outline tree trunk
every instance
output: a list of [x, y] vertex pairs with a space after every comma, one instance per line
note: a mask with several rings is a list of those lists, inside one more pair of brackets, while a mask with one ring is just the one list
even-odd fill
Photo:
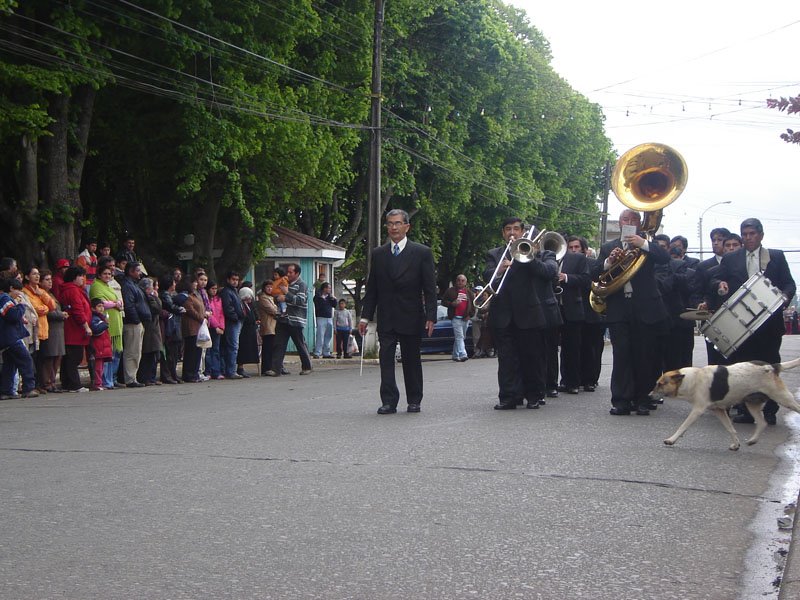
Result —
[[52, 231], [47, 250], [51, 263], [60, 258], [75, 258], [75, 243], [73, 230], [74, 214], [70, 207], [68, 189], [68, 164], [69, 98], [66, 94], [50, 95], [48, 112], [53, 121], [49, 128], [51, 136], [42, 136], [40, 146], [40, 187], [43, 205], [52, 212]]

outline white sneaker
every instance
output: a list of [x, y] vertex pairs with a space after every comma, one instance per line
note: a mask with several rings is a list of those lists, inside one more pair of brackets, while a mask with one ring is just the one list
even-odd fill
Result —
[[201, 374], [200, 377], [200, 381], [204, 381], [202, 382], [208, 381], [212, 378], [211, 377], [203, 374]]

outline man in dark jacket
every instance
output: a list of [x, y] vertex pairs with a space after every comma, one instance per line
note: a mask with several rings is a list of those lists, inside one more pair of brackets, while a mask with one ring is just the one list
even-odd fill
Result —
[[409, 240], [407, 236], [410, 226], [408, 212], [395, 208], [388, 212], [385, 219], [390, 241], [373, 251], [359, 328], [362, 338], [366, 334], [368, 322], [374, 318], [377, 309], [377, 329], [380, 346], [379, 359], [381, 374], [380, 394], [382, 404], [377, 413], [383, 415], [396, 413], [399, 395], [395, 377], [395, 353], [398, 342], [401, 350], [403, 372], [408, 403], [407, 412], [420, 413], [423, 394], [423, 383], [420, 351], [422, 331], [426, 331], [428, 336], [432, 334], [436, 319], [436, 286], [433, 256], [429, 247]]
[[[498, 281], [508, 271], [499, 293], [495, 294], [490, 305], [490, 323], [498, 359], [498, 369], [499, 403], [493, 407], [497, 410], [513, 410], [527, 398], [527, 408], [537, 409], [544, 397], [547, 362], [545, 352], [546, 345], [545, 330], [562, 324], [557, 301], [553, 293], [553, 283], [559, 270], [553, 251], [545, 250], [528, 262], [513, 260], [506, 253], [506, 245], [489, 251], [484, 277], [488, 285], [496, 268]], [[512, 216], [502, 223], [502, 235], [505, 242], [520, 239], [524, 232], [523, 220]], [[496, 289], [499, 284], [497, 280], [491, 288]]]
[[660, 355], [659, 342], [668, 331], [669, 320], [655, 276], [655, 265], [669, 263], [669, 254], [657, 244], [648, 242], [640, 231], [642, 215], [627, 208], [620, 215], [619, 221], [621, 228], [634, 225], [636, 232], [605, 243], [602, 247], [592, 274], [594, 280], [622, 258], [624, 248], [638, 248], [644, 255], [644, 262], [639, 269], [620, 290], [606, 297], [606, 318], [609, 325], [613, 350], [613, 362], [611, 379], [612, 405], [610, 415], [630, 415], [633, 410], [640, 415], [648, 415], [652, 404], [649, 396], [654, 384], [653, 376]]
[[314, 358], [333, 358], [331, 351], [331, 343], [333, 335], [333, 310], [336, 306], [338, 301], [331, 293], [330, 283], [323, 282], [318, 286], [313, 299], [315, 314], [315, 346], [313, 355]]
[[151, 310], [144, 293], [138, 283], [142, 275], [139, 263], [135, 262], [128, 262], [125, 267], [124, 275], [121, 285], [122, 296], [124, 305], [123, 330], [123, 353], [122, 360], [123, 380], [127, 387], [143, 387], [145, 383], [137, 382], [137, 374], [141, 359], [144, 330], [143, 322], [151, 320]]
[[238, 291], [240, 275], [237, 271], [229, 271], [226, 275], [226, 284], [219, 293], [222, 303], [225, 322], [225, 328], [221, 343], [221, 349], [222, 369], [224, 377], [228, 379], [239, 379], [243, 376], [237, 373], [237, 358], [239, 346], [239, 339], [245, 314]]
[[561, 384], [558, 390], [571, 394], [578, 393], [581, 380], [581, 353], [583, 324], [586, 318], [585, 311], [589, 308], [584, 305], [584, 296], [590, 285], [589, 266], [579, 237], [570, 235], [567, 239], [567, 253], [563, 259], [558, 279], [558, 285], [561, 289], [560, 302], [563, 321], [560, 330], [560, 366]]

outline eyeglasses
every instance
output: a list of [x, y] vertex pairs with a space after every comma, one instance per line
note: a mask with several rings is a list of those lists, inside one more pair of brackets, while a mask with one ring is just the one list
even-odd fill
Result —
[[387, 228], [395, 228], [400, 227], [408, 224], [402, 221], [387, 221], [386, 224]]

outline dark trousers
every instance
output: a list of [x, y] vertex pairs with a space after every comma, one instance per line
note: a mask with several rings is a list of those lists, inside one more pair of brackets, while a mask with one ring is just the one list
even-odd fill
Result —
[[14, 374], [19, 370], [22, 383], [22, 392], [25, 393], [32, 391], [36, 386], [33, 362], [27, 347], [22, 340], [18, 340], [2, 352], [2, 357], [3, 363], [0, 372], [0, 393], [11, 396], [17, 393], [17, 389], [13, 389]]
[[392, 332], [377, 332], [380, 346], [379, 359], [381, 376], [380, 395], [382, 404], [397, 407], [400, 395], [396, 382], [395, 369], [395, 356], [398, 342], [401, 350], [403, 375], [406, 392], [406, 397], [409, 404], [420, 404], [423, 396], [423, 379], [420, 350], [421, 344], [421, 338], [419, 334], [409, 335], [403, 335]]
[[513, 325], [506, 327], [492, 329], [493, 341], [498, 361], [498, 382], [499, 392], [498, 397], [501, 404], [516, 403], [524, 398], [531, 402], [537, 402], [545, 397], [546, 360], [545, 352], [546, 348], [544, 329], [520, 329]]
[[559, 357], [560, 327], [551, 327], [544, 330], [544, 348], [546, 360], [546, 365], [545, 386], [546, 390], [557, 390], [559, 371]]
[[160, 373], [161, 381], [164, 382], [171, 380], [178, 381], [177, 369], [177, 365], [182, 345], [182, 341], [169, 341], [164, 344], [165, 350], [160, 359]]
[[276, 325], [276, 332], [273, 347], [272, 370], [280, 375], [287, 348], [288, 340], [291, 339], [298, 351], [301, 362], [301, 368], [304, 370], [311, 370], [312, 368], [310, 357], [303, 334], [303, 327], [293, 326], [287, 323], [279, 321]]
[[605, 345], [605, 340], [604, 336], [607, 325], [603, 322], [585, 322], [583, 326], [581, 344], [581, 357], [580, 361], [581, 367], [581, 385], [597, 385], [601, 374], [602, 362], [602, 356]]
[[[781, 362], [780, 351], [782, 336], [768, 330], [769, 323], [765, 323], [762, 328], [753, 333], [728, 359], [728, 364], [756, 360], [774, 364]], [[764, 404], [763, 411], [764, 415], [775, 415], [779, 409], [779, 405], [771, 399]], [[741, 414], [750, 414], [741, 403], [737, 408]]]
[[137, 371], [137, 381], [144, 383], [152, 383], [156, 382], [158, 359], [159, 352], [154, 352], [142, 353], [138, 370]]
[[663, 365], [664, 371], [669, 371], [691, 366], [693, 361], [694, 335], [694, 329], [684, 326], [682, 327], [672, 327], [664, 340], [664, 356]]
[[273, 350], [275, 335], [273, 334], [270, 334], [261, 336], [262, 341], [261, 350], [261, 374], [263, 375], [272, 368], [273, 354]]
[[620, 409], [629, 409], [648, 406], [650, 402], [648, 395], [654, 387], [657, 373], [660, 368], [661, 344], [666, 331], [667, 323], [655, 324], [646, 324], [634, 318], [627, 321], [609, 324], [613, 349], [613, 363], [611, 379], [612, 405]]
[[581, 383], [581, 353], [583, 322], [579, 321], [565, 321], [561, 328], [561, 341], [560, 364], [561, 383], [566, 387], [571, 388], [578, 387]]
[[77, 390], [83, 387], [80, 379], [79, 370], [79, 366], [84, 356], [85, 346], [81, 345], [67, 345], [65, 348], [65, 354], [62, 360], [61, 367], [61, 376], [62, 388], [66, 390]]
[[199, 380], [199, 371], [202, 353], [201, 349], [197, 347], [197, 335], [184, 337], [183, 352], [182, 377], [183, 381], [191, 382], [195, 382]]
[[348, 348], [350, 331], [348, 330], [336, 330], [335, 335], [335, 349], [337, 357], [344, 355], [345, 356], [349, 356]]

